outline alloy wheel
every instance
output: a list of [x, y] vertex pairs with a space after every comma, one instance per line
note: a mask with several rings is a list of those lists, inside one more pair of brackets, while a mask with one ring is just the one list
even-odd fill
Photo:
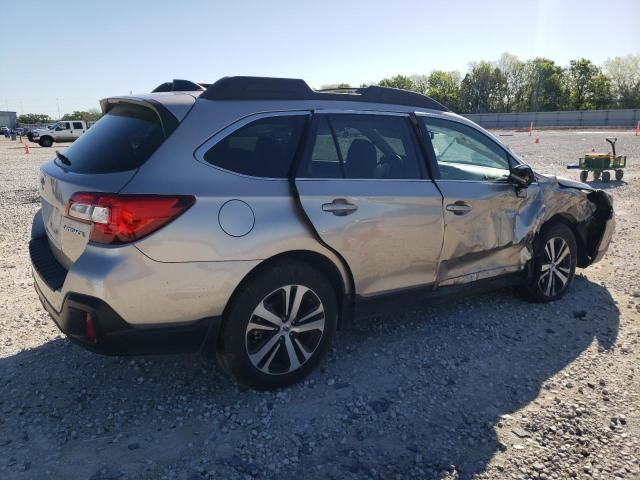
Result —
[[538, 286], [543, 293], [548, 297], [552, 297], [562, 292], [567, 285], [569, 280], [571, 269], [571, 254], [570, 249], [566, 241], [560, 237], [553, 237], [547, 241], [544, 250], [544, 256], [541, 268], [540, 276], [538, 282]]
[[271, 292], [255, 308], [247, 325], [245, 333], [245, 345], [250, 360], [254, 367], [265, 373], [272, 375], [285, 374], [295, 371], [308, 361], [320, 344], [325, 326], [325, 311], [321, 300], [313, 290], [301, 285], [287, 285]]

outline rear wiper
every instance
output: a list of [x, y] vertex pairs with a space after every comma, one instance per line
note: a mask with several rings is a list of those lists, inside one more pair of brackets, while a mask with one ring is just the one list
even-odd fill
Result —
[[71, 165], [71, 161], [63, 154], [56, 150], [56, 157], [63, 163], [67, 165]]

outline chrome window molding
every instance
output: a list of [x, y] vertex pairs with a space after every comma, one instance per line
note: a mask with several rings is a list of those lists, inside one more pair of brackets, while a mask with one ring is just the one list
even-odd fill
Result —
[[318, 178], [310, 177], [296, 177], [296, 181], [320, 181], [343, 182], [405, 182], [415, 182], [434, 183], [434, 181], [430, 179], [387, 179], [365, 178], [349, 178], [327, 177]]
[[313, 110], [314, 114], [323, 115], [332, 115], [330, 114], [339, 115], [368, 115], [385, 116], [389, 116], [410, 117], [411, 113], [409, 112], [386, 111], [380, 110], [362, 110], [340, 109], [325, 109], [319, 108]]

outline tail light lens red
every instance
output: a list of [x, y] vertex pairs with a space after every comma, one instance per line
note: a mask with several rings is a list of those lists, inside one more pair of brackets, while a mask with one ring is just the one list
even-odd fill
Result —
[[140, 239], [156, 231], [171, 222], [192, 206], [196, 200], [193, 196], [175, 195], [166, 196], [154, 195], [123, 195], [103, 193], [89, 193], [81, 192], [73, 195], [67, 205], [66, 216], [81, 222], [91, 224], [90, 241], [105, 244], [120, 244], [132, 242]]

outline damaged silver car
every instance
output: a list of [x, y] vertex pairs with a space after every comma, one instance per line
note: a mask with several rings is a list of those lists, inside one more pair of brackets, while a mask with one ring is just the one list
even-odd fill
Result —
[[330, 345], [336, 330], [353, 318], [379, 312], [391, 301], [423, 299], [472, 287], [520, 286], [526, 298], [540, 303], [558, 299], [570, 288], [576, 267], [584, 268], [602, 258], [613, 235], [614, 221], [611, 197], [587, 185], [535, 173], [491, 134], [429, 98], [419, 94], [374, 86], [360, 89], [314, 91], [302, 80], [228, 76], [211, 85], [178, 80], [160, 85], [153, 93], [102, 100], [103, 118], [67, 150], [41, 168], [40, 188], [42, 208], [34, 218], [30, 250], [36, 289], [45, 308], [66, 336], [88, 349], [106, 354], [138, 354], [199, 351], [215, 357], [241, 383], [259, 387], [277, 387], [299, 381], [318, 364]]

